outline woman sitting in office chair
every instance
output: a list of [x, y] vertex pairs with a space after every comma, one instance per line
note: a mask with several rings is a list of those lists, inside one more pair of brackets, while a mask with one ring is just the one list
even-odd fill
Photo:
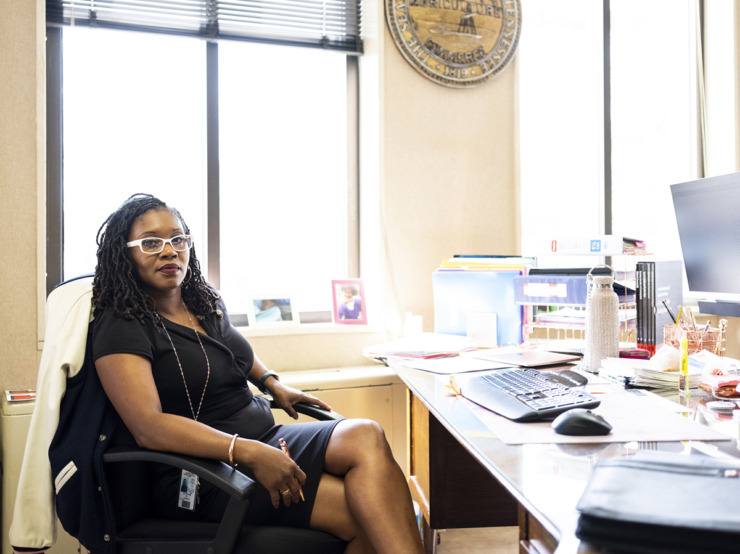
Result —
[[[369, 420], [324, 421], [276, 427], [266, 400], [251, 394], [247, 380], [269, 392], [279, 406], [295, 419], [294, 403], [305, 402], [328, 408], [321, 400], [285, 385], [260, 361], [245, 338], [231, 325], [219, 295], [203, 280], [188, 228], [179, 212], [151, 195], [134, 195], [106, 220], [98, 233], [98, 260], [93, 287], [94, 324], [93, 347], [95, 366], [106, 393], [135, 440], [141, 447], [221, 460], [241, 469], [263, 486], [248, 510], [247, 523], [299, 526], [323, 530], [347, 541], [346, 552], [423, 552], [404, 475], [395, 462], [381, 428]], [[155, 493], [164, 516], [218, 520], [226, 503], [219, 490], [200, 488], [198, 502], [193, 512], [178, 507], [181, 489], [180, 473], [162, 472]], [[286, 456], [278, 441], [283, 438], [291, 454]]]

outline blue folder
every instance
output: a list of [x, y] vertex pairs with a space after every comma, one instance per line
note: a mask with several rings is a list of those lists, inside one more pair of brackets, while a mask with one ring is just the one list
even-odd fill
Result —
[[467, 314], [471, 312], [497, 313], [497, 345], [521, 344], [522, 340], [522, 306], [515, 303], [515, 294], [514, 277], [521, 275], [521, 271], [473, 271], [439, 270], [433, 274], [433, 285], [435, 316], [435, 333], [467, 335]]

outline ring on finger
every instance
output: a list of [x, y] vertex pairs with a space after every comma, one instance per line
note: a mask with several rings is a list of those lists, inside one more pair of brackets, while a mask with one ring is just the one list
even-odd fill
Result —
[[291, 494], [291, 490], [289, 488], [284, 491], [281, 491], [282, 496], [283, 495], [287, 495]]

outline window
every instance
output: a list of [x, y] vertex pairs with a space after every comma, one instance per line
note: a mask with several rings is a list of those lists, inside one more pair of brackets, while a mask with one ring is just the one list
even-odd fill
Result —
[[[520, 92], [520, 143], [522, 231], [522, 254], [539, 256], [553, 238], [598, 233], [603, 226], [603, 210], [599, 209], [603, 202], [603, 53], [600, 21], [602, 16], [601, 4], [592, 0], [578, 0], [567, 8], [546, 0], [535, 0], [527, 3], [519, 50]], [[558, 59], [554, 59], [553, 52], [558, 52]]]
[[[64, 55], [63, 138], [64, 152], [63, 195], [63, 277], [68, 278], [93, 272], [96, 259], [95, 233], [106, 217], [134, 192], [150, 192], [177, 207], [188, 222], [194, 237], [204, 237], [204, 224], [205, 126], [205, 54], [203, 42], [181, 37], [81, 28], [64, 30], [63, 47]], [[202, 238], [196, 244], [200, 255]]]
[[[681, 255], [669, 184], [734, 171], [734, 113], [732, 73], [733, 25], [732, 3], [725, 0], [628, 0], [595, 2], [580, 0], [565, 10], [545, 0], [530, 0], [520, 45], [521, 176], [523, 221], [522, 246], [524, 254], [541, 255], [552, 237], [610, 233], [644, 239], [657, 259], [680, 259]], [[542, 222], [538, 231], [530, 226], [534, 219]], [[702, 88], [707, 90], [706, 103], [702, 104]], [[702, 147], [708, 154], [706, 162], [701, 159]]]
[[[340, 32], [328, 31], [316, 39], [309, 31], [290, 31], [268, 41], [260, 30], [256, 40], [223, 40], [207, 42], [199, 35], [206, 25], [181, 26], [169, 33], [139, 31], [161, 30], [161, 20], [155, 29], [105, 19], [105, 12], [87, 20], [88, 11], [50, 1], [47, 7], [51, 22], [70, 23], [73, 15], [83, 18], [80, 24], [49, 29], [47, 35], [51, 57], [48, 92], [52, 101], [49, 133], [51, 166], [60, 168], [49, 180], [48, 227], [51, 241], [59, 233], [61, 242], [48, 248], [49, 284], [95, 270], [95, 233], [109, 213], [134, 192], [150, 192], [178, 208], [191, 227], [199, 258], [210, 281], [220, 289], [233, 313], [246, 313], [249, 298], [266, 294], [291, 296], [300, 311], [331, 310], [331, 279], [358, 276], [357, 216], [349, 208], [357, 203], [356, 152], [356, 57], [345, 54], [362, 49], [357, 37], [345, 40]], [[244, 30], [222, 13], [218, 27], [223, 39]], [[61, 98], [54, 117], [53, 99]], [[62, 121], [57, 131], [53, 121]]]
[[704, 3], [704, 31], [702, 37], [705, 82], [704, 91], [706, 110], [705, 119], [706, 123], [705, 154], [705, 176], [715, 176], [735, 172], [738, 168], [735, 157], [736, 145], [735, 127], [739, 113], [736, 106], [735, 63], [736, 52], [734, 31], [737, 16], [732, 0], [712, 0]]
[[[663, 259], [682, 259], [669, 185], [693, 179], [697, 172], [697, 125], [695, 4], [693, 0], [675, 0], [625, 1], [611, 2], [611, 104], [612, 226], [615, 233], [646, 240], [651, 251]], [[634, 17], [637, 9], [641, 17]]]
[[[320, 311], [331, 301], [330, 283], [333, 275], [347, 275], [348, 205], [346, 60], [344, 56], [296, 48], [248, 43], [220, 44], [219, 55], [220, 166], [221, 262], [221, 288], [231, 310], [245, 311], [249, 292], [261, 297], [282, 293], [296, 299], [298, 311]], [[254, 87], [254, 76], [264, 85]]]

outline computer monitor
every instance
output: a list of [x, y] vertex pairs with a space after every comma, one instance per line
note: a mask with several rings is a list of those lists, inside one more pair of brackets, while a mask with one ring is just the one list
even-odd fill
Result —
[[692, 293], [708, 294], [710, 299], [734, 303], [740, 302], [740, 288], [740, 172], [671, 185], [671, 191], [689, 288]]

